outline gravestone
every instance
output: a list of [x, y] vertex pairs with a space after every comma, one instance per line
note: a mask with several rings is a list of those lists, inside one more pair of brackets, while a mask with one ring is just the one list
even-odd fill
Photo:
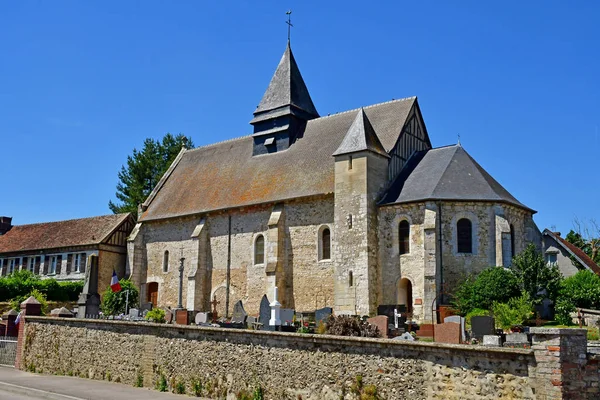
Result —
[[409, 332], [405, 332], [401, 335], [393, 338], [393, 340], [402, 340], [411, 341], [415, 341], [415, 339]]
[[435, 342], [454, 344], [460, 344], [461, 337], [460, 332], [460, 324], [452, 322], [448, 322], [446, 323], [438, 324], [434, 325], [434, 335]]
[[286, 309], [282, 308], [281, 310], [280, 308], [280, 316], [281, 324], [289, 326], [293, 325], [293, 322], [295, 311], [294, 309]]
[[198, 325], [211, 323], [212, 319], [212, 314], [207, 312], [200, 312], [196, 314], [195, 319], [195, 323]]
[[138, 318], [140, 314], [139, 309], [133, 308], [132, 307], [129, 311], [129, 317], [132, 318]]
[[460, 316], [454, 315], [453, 316], [449, 316], [444, 319], [444, 322], [452, 322], [457, 323], [460, 325], [461, 333], [461, 342], [466, 342], [465, 320], [465, 318]]
[[237, 323], [246, 325], [246, 320], [248, 315], [245, 310], [243, 306], [243, 304], [241, 300], [239, 300], [235, 303], [234, 307], [231, 322], [235, 324]]
[[246, 323], [247, 328], [256, 329], [256, 324], [258, 320], [258, 318], [253, 316], [247, 316]]
[[514, 348], [530, 348], [532, 344], [528, 341], [528, 337], [526, 333], [511, 333], [506, 335], [506, 339], [503, 347]]
[[172, 323], [173, 319], [173, 313], [170, 308], [163, 311], [165, 311], [165, 319], [166, 323]]
[[489, 347], [500, 347], [502, 346], [501, 337], [502, 336], [494, 335], [484, 335], [483, 338], [483, 345]]
[[396, 309], [397, 313], [406, 313], [406, 305], [379, 305], [377, 309], [377, 314], [380, 315], [384, 315], [388, 316], [389, 320], [393, 322], [394, 318], [394, 312]]
[[140, 309], [141, 313], [144, 313], [144, 311], [148, 311], [152, 310], [153, 306], [153, 303], [149, 302], [145, 302], [147, 303], [141, 303]]
[[377, 326], [382, 338], [387, 338], [388, 336], [388, 322], [389, 318], [387, 316], [383, 315], [378, 315], [378, 316], [370, 318], [367, 319], [367, 322], [372, 325]]
[[478, 339], [480, 341], [482, 341], [484, 335], [495, 335], [495, 320], [493, 317], [485, 316], [474, 316], [471, 320], [471, 327], [472, 333], [471, 337]]
[[330, 307], [325, 307], [315, 311], [315, 321], [317, 325], [321, 322], [325, 323], [329, 317], [333, 313], [333, 309]]
[[264, 295], [261, 300], [260, 304], [259, 315], [259, 320], [258, 322], [262, 324], [262, 329], [264, 330], [268, 330], [269, 328], [269, 321], [271, 313], [271, 309], [269, 299], [268, 301], [267, 295]]

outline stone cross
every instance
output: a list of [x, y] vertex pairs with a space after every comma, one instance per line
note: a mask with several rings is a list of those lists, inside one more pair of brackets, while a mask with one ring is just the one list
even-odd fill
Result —
[[286, 12], [287, 17], [288, 15], [288, 21], [287, 19], [286, 23], [288, 26], [288, 42], [290, 41], [291, 27], [293, 27], [292, 23], [291, 22], [291, 15], [292, 11], [290, 10]]
[[271, 317], [269, 323], [270, 326], [281, 326], [280, 313], [281, 304], [279, 303], [277, 299], [278, 295], [278, 289], [275, 285], [274, 289], [274, 293], [273, 300], [270, 305], [271, 309]]
[[213, 311], [212, 312], [213, 316], [213, 320], [217, 320], [218, 318], [217, 307], [220, 303], [216, 298], [216, 294], [214, 294], [213, 299], [214, 300], [210, 303], [213, 307]]

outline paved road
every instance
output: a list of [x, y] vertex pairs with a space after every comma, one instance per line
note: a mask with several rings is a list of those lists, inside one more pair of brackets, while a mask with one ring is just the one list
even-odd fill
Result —
[[186, 396], [164, 393], [148, 389], [135, 387], [117, 383], [63, 376], [58, 376], [35, 374], [25, 372], [6, 367], [0, 367], [0, 400], [116, 400], [145, 400], [149, 399], [166, 400], [185, 400], [190, 398]]

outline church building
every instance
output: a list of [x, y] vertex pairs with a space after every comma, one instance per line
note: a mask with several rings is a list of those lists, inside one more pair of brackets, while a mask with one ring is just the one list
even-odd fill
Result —
[[263, 294], [272, 299], [274, 286], [278, 286], [281, 306], [305, 312], [331, 305], [336, 313], [374, 315], [382, 304], [404, 304], [418, 322], [431, 321], [432, 304], [440, 304], [462, 278], [490, 266], [510, 266], [512, 256], [524, 249], [529, 242], [541, 243], [541, 235], [532, 218], [535, 211], [518, 201], [492, 177], [459, 144], [433, 149], [416, 96], [404, 98], [326, 116], [319, 115], [288, 44], [251, 122], [253, 134], [181, 152], [140, 209], [139, 220], [128, 240], [127, 273], [141, 290], [141, 298], [163, 307], [177, 307], [181, 267], [183, 272], [183, 307], [189, 310], [208, 311], [214, 298], [220, 315], [231, 315], [234, 303], [241, 299], [247, 312], [257, 315]]

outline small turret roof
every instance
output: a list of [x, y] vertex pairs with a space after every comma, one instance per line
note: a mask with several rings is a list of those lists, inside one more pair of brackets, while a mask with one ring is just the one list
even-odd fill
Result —
[[294, 57], [289, 42], [276, 70], [262, 99], [254, 113], [256, 121], [259, 114], [263, 114], [275, 110], [286, 107], [292, 107], [305, 112], [313, 118], [320, 117], [314, 105]]
[[358, 112], [352, 124], [348, 130], [342, 142], [338, 148], [333, 154], [335, 156], [363, 151], [371, 151], [384, 156], [389, 157], [376, 134], [374, 129], [365, 113], [362, 107]]

